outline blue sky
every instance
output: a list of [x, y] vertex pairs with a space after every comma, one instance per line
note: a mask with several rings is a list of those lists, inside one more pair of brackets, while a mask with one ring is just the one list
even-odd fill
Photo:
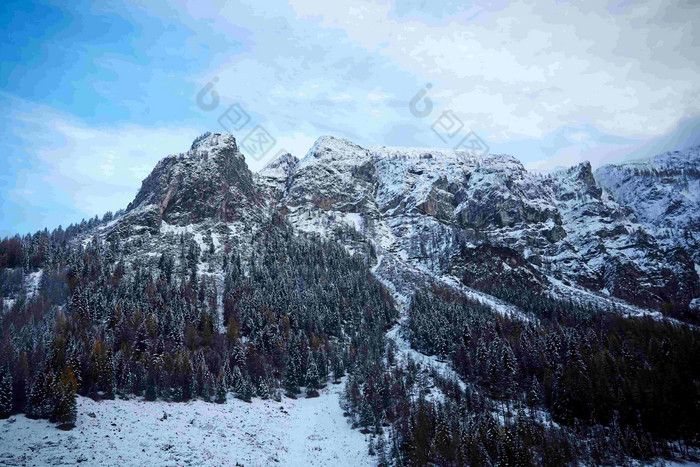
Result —
[[[249, 158], [249, 166], [256, 171], [283, 148], [301, 158], [319, 136], [332, 133], [364, 145], [425, 146], [451, 147], [471, 130], [487, 143], [491, 152], [513, 154], [531, 168], [543, 169], [590, 160], [594, 166], [700, 144], [700, 30], [700, 9], [695, 2], [506, 2], [383, 1], [379, 2], [297, 0], [290, 2], [12, 2], [0, 5], [0, 29], [4, 39], [0, 54], [0, 120], [4, 148], [0, 158], [0, 235], [54, 227], [127, 206], [155, 162], [167, 154], [186, 151], [194, 137], [205, 131], [223, 131], [218, 118], [234, 104], [249, 116], [247, 125], [234, 132], [240, 141], [259, 123], [276, 139], [276, 146], [260, 160]], [[408, 103], [423, 89], [433, 111], [421, 117], [412, 112]], [[455, 136], [441, 139], [433, 130], [447, 113], [454, 117]], [[218, 104], [211, 109], [198, 105], [197, 95], [208, 84], [210, 92], [202, 94], [208, 104], [216, 93]]]

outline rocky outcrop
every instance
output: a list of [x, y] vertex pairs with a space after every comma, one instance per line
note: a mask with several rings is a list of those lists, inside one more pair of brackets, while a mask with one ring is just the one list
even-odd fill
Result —
[[[449, 281], [457, 278], [469, 287], [485, 290], [495, 286], [525, 289], [554, 296], [564, 288], [578, 287], [601, 298], [615, 297], [645, 308], [688, 310], [700, 294], [697, 215], [697, 151], [685, 158], [673, 153], [643, 164], [603, 167], [594, 173], [588, 162], [545, 176], [528, 172], [516, 158], [506, 155], [478, 155], [463, 151], [422, 148], [363, 147], [341, 138], [321, 137], [301, 161], [290, 154], [283, 155], [256, 174], [251, 173], [231, 134], [208, 134], [198, 138], [187, 153], [169, 156], [158, 163], [123, 216], [101, 229], [108, 236], [118, 236], [149, 249], [148, 254], [175, 246], [162, 246], [180, 237], [180, 243], [195, 241], [210, 263], [209, 270], [215, 274], [211, 261], [224, 262], [224, 252], [231, 244], [246, 244], [268, 220], [284, 217], [299, 231], [313, 232], [340, 241], [351, 251], [374, 251], [379, 261], [375, 273], [404, 295], [424, 283], [426, 277]], [[656, 218], [653, 212], [664, 212], [667, 217]]]
[[[462, 274], [453, 260], [467, 249], [488, 247], [510, 252], [528, 263], [521, 271], [536, 271], [539, 279], [525, 282], [544, 291], [550, 284], [539, 277], [549, 277], [626, 300], [640, 306], [656, 309], [670, 301], [686, 307], [698, 293], [698, 281], [689, 250], [662, 242], [639, 218], [632, 205], [620, 203], [598, 183], [588, 162], [546, 176], [529, 173], [517, 159], [504, 155], [477, 156], [467, 152], [436, 149], [371, 147], [366, 149], [346, 140], [324, 136], [290, 172], [277, 201], [293, 224], [300, 229], [332, 236], [338, 224], [355, 228], [379, 250], [379, 254], [390, 255], [397, 261], [435, 275]], [[486, 255], [480, 250], [466, 256], [484, 261], [482, 273], [499, 270], [504, 263], [496, 253]]]
[[122, 219], [115, 227], [122, 232], [146, 229], [154, 233], [159, 230], [163, 222], [178, 226], [184, 226], [212, 219], [224, 222], [231, 222], [245, 218], [253, 221], [260, 218], [260, 208], [264, 203], [264, 199], [247, 166], [244, 157], [238, 150], [235, 139], [229, 134], [214, 133], [196, 142], [187, 153], [169, 156], [160, 161], [143, 183], [133, 202], [129, 204]]
[[299, 161], [298, 159], [289, 153], [285, 153], [269, 164], [261, 171], [254, 175], [256, 184], [261, 188], [267, 200], [278, 200], [282, 198], [287, 188], [287, 182], [292, 179], [293, 174]]
[[684, 151], [669, 152], [655, 156], [649, 160], [615, 165], [606, 165], [596, 170], [595, 177], [597, 182], [617, 203], [630, 209], [642, 225], [654, 235], [661, 243], [675, 247], [680, 247], [690, 252], [695, 263], [700, 263], [700, 196], [700, 146]]

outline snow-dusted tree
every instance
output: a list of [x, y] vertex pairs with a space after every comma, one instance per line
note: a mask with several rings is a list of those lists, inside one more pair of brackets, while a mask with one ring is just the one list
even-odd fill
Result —
[[269, 381], [266, 377], [261, 379], [260, 383], [258, 385], [258, 389], [257, 393], [260, 398], [264, 400], [269, 399], [271, 394], [270, 389], [270, 383]]
[[374, 426], [376, 421], [374, 413], [371, 406], [365, 401], [360, 404], [359, 413], [359, 423], [364, 429], [368, 429]]
[[66, 368], [61, 377], [56, 382], [55, 406], [53, 415], [53, 419], [63, 428], [71, 428], [75, 426], [77, 413], [76, 394], [76, 382], [74, 374], [70, 368]]
[[233, 369], [231, 373], [230, 382], [229, 380], [230, 387], [234, 392], [238, 392], [241, 388], [243, 377], [240, 367], [237, 364]]
[[283, 388], [287, 396], [292, 398], [296, 398], [296, 396], [300, 391], [298, 383], [297, 372], [293, 361], [288, 361], [283, 376], [283, 382], [282, 380]]
[[27, 416], [31, 418], [50, 418], [54, 410], [54, 401], [53, 397], [56, 392], [55, 386], [56, 380], [55, 374], [50, 371], [41, 371], [36, 376], [29, 390], [26, 409]]
[[155, 401], [157, 398], [157, 390], [155, 382], [152, 377], [148, 377], [147, 380], [146, 384], [145, 399], [149, 401]]
[[227, 390], [227, 386], [226, 379], [224, 375], [222, 370], [217, 378], [216, 387], [215, 402], [221, 404], [226, 403]]
[[12, 413], [13, 395], [13, 386], [12, 375], [8, 366], [3, 366], [0, 370], [0, 419], [6, 418]]
[[305, 377], [305, 385], [307, 389], [307, 394], [312, 395], [317, 395], [317, 391], [320, 386], [320, 379], [317, 365], [316, 364], [315, 359], [311, 358], [308, 365], [307, 370]]

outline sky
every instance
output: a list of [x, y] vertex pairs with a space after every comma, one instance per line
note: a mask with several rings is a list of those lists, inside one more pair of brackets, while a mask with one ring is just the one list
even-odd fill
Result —
[[700, 145], [700, 2], [562, 1], [513, 2], [496, 0], [479, 2], [414, 0], [367, 2], [353, 0], [235, 1], [110, 1], [32, 2], [8, 0], [0, 4], [0, 128], [3, 144], [0, 161], [0, 236], [58, 227], [126, 207], [159, 158], [188, 150], [194, 138], [205, 131], [232, 131], [240, 144], [265, 134], [268, 142], [264, 149], [242, 150], [252, 170], [258, 170], [283, 151], [302, 158], [318, 137], [330, 134], [367, 146], [463, 147], [476, 141], [490, 152], [515, 155], [530, 169], [545, 170], [589, 160], [594, 167]]

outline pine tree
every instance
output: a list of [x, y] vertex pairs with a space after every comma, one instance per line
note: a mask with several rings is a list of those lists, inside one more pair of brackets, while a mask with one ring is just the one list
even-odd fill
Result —
[[390, 464], [387, 454], [386, 450], [386, 442], [383, 435], [379, 435], [376, 445], [376, 450], [378, 458], [378, 467], [388, 467]]
[[283, 377], [283, 388], [287, 397], [296, 398], [296, 396], [300, 391], [296, 375], [297, 371], [294, 367], [294, 362], [288, 361], [285, 370]]
[[317, 390], [318, 390], [320, 386], [320, 382], [318, 370], [317, 366], [313, 358], [311, 358], [308, 366], [305, 378], [305, 382], [307, 390], [308, 397], [317, 396], [318, 394]]
[[242, 375], [238, 366], [236, 366], [233, 371], [234, 375], [233, 377], [235, 381], [234, 384], [234, 390], [236, 397], [246, 402], [250, 402], [252, 397], [254, 393], [254, 389], [251, 381], [249, 375]]
[[436, 418], [435, 429], [431, 445], [432, 454], [438, 465], [442, 465], [449, 464], [453, 457], [453, 451], [451, 443], [451, 439], [450, 430], [443, 413], [441, 411]]
[[541, 402], [541, 391], [540, 386], [537, 379], [533, 377], [530, 391], [528, 393], [527, 397], [527, 401], [530, 406], [534, 408], [538, 406]]
[[375, 425], [375, 418], [374, 413], [371, 406], [367, 402], [363, 400], [360, 404], [359, 411], [359, 415], [360, 419], [359, 422], [362, 427], [366, 430]]
[[215, 399], [216, 403], [222, 404], [226, 402], [227, 396], [227, 389], [224, 374], [222, 370], [217, 378], [216, 385], [216, 390]]
[[155, 401], [157, 398], [157, 391], [155, 381], [149, 376], [147, 379], [146, 387], [145, 398], [148, 401]]
[[0, 371], [0, 419], [6, 418], [12, 413], [13, 395], [13, 386], [12, 375], [8, 366], [4, 366]]
[[58, 423], [61, 428], [67, 429], [74, 428], [77, 416], [76, 391], [77, 382], [71, 368], [66, 368], [63, 374], [56, 384], [56, 403], [53, 415], [53, 419]]
[[270, 398], [270, 384], [267, 378], [262, 378], [258, 386], [258, 395], [261, 399], [266, 400]]
[[243, 377], [239, 366], [237, 364], [232, 370], [229, 384], [231, 389], [235, 392], [238, 392], [241, 388]]
[[33, 418], [49, 418], [53, 416], [55, 402], [53, 395], [56, 394], [55, 385], [55, 374], [50, 371], [41, 371], [35, 378], [33, 383], [30, 387], [27, 402], [26, 412], [28, 417]]
[[250, 378], [246, 375], [243, 380], [242, 386], [240, 391], [238, 395], [240, 399], [246, 402], [251, 402], [251, 400], [254, 395], [254, 388]]
[[345, 371], [342, 360], [337, 354], [331, 361], [331, 364], [333, 376], [333, 383], [338, 384], [345, 373]]

